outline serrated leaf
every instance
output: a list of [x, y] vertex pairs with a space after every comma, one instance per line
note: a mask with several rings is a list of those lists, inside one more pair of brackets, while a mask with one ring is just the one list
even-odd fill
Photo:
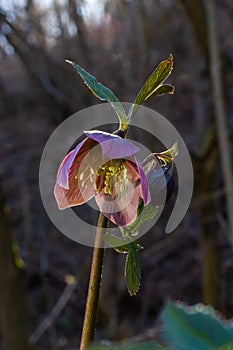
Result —
[[107, 346], [94, 346], [89, 349], [94, 350], [109, 350], [107, 349], [116, 350], [170, 350], [166, 347], [164, 347], [156, 344], [150, 343], [142, 343], [138, 344], [121, 345]]
[[140, 244], [135, 241], [132, 242], [132, 240], [126, 237], [122, 238], [119, 237], [111, 234], [106, 233], [104, 236], [104, 241], [120, 253], [128, 253], [130, 249], [130, 244], [132, 244], [136, 250], [137, 251], [139, 251], [143, 249], [143, 248]]
[[[162, 61], [149, 77], [144, 84], [139, 92], [139, 93], [133, 104], [130, 109], [128, 116], [129, 119], [131, 119], [133, 115], [137, 110], [141, 104], [142, 104], [151, 97], [156, 96], [156, 89], [157, 91], [160, 87], [161, 89], [162, 84], [168, 77], [170, 75], [173, 68], [173, 57], [171, 53], [169, 57], [167, 60]], [[165, 86], [164, 90], [160, 90], [158, 94], [165, 93], [165, 92], [172, 93], [174, 92], [174, 88], [169, 85], [165, 85]]]
[[142, 225], [150, 219], [152, 219], [156, 214], [158, 210], [158, 207], [153, 206], [152, 204], [148, 204], [147, 206], [143, 207], [140, 208], [140, 213], [137, 217], [132, 224], [129, 225], [124, 227], [120, 227], [120, 229], [124, 236], [128, 236], [135, 235], [140, 229]]
[[129, 239], [125, 237], [126, 238], [121, 238], [117, 236], [107, 233], [104, 236], [104, 241], [112, 247], [117, 248], [119, 248], [120, 252], [125, 253], [127, 253], [129, 250], [128, 246], [130, 242], [130, 240]]
[[119, 100], [113, 92], [108, 88], [102, 84], [97, 81], [95, 77], [90, 74], [82, 68], [77, 64], [71, 61], [67, 60], [65, 61], [74, 67], [81, 77], [85, 83], [95, 96], [101, 100], [106, 101], [110, 103], [114, 109], [121, 123], [126, 123], [127, 119], [124, 108], [123, 107]]
[[130, 248], [129, 249], [130, 245], [129, 244], [128, 245], [115, 247], [114, 248], [117, 252], [125, 254], [128, 253]]
[[233, 328], [232, 323], [226, 324], [219, 318], [211, 307], [200, 304], [193, 307], [187, 307], [184, 303], [174, 304], [170, 302], [165, 307], [162, 315], [162, 319], [165, 325], [164, 332], [165, 339], [176, 349], [183, 350], [191, 349], [206, 350], [216, 350], [232, 342], [233, 338]]
[[126, 259], [125, 274], [127, 287], [130, 295], [136, 295], [139, 289], [140, 285], [141, 275], [141, 271], [139, 259], [137, 251], [132, 243], [131, 245], [130, 243], [129, 251]]
[[133, 242], [128, 244], [124, 246], [119, 246], [114, 248], [117, 252], [122, 253], [128, 253], [130, 249], [130, 245], [133, 245], [135, 249], [137, 252], [142, 250], [144, 249], [143, 246], [142, 246], [138, 243], [135, 241]]

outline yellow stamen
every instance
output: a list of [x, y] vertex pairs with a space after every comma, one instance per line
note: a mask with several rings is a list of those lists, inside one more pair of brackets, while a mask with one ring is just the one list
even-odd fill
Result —
[[[97, 176], [103, 176], [104, 178], [104, 185], [105, 185], [103, 189], [106, 195], [107, 194], [113, 194], [114, 187], [119, 183], [122, 172], [123, 170], [123, 179], [124, 181], [128, 180], [127, 174], [127, 170], [125, 167], [124, 160], [111, 160], [99, 168], [97, 172]], [[121, 188], [120, 191], [124, 191], [124, 187]], [[97, 193], [98, 192], [102, 189], [97, 189]]]

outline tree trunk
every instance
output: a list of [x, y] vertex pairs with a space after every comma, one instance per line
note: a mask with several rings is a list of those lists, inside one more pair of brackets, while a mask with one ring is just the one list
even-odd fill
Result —
[[13, 251], [14, 243], [12, 239], [9, 219], [8, 208], [4, 199], [1, 187], [0, 190], [0, 305], [1, 327], [2, 334], [3, 350], [30, 350], [33, 348], [29, 345], [26, 316], [26, 312], [22, 282], [22, 270], [17, 265], [17, 260]]
[[[201, 242], [201, 248], [203, 253], [202, 268], [202, 277], [203, 299], [204, 303], [209, 304], [220, 310], [222, 306], [221, 303], [221, 265], [219, 247], [218, 234], [219, 226], [216, 219], [216, 208], [213, 199], [199, 206], [202, 235]], [[218, 149], [216, 128], [214, 126], [215, 122], [213, 117], [212, 122], [212, 130], [203, 143], [203, 148], [200, 157], [197, 161], [196, 178], [197, 191], [200, 196], [211, 194], [215, 189], [216, 172], [220, 166], [218, 159]], [[196, 38], [205, 60], [206, 70], [209, 79], [210, 89], [212, 84], [211, 73], [209, 69], [212, 54], [209, 47], [209, 35], [208, 20], [205, 5], [205, 1], [201, 0], [180, 0], [185, 9], [193, 28]]]
[[[221, 310], [221, 269], [218, 234], [218, 225], [215, 214], [216, 208], [214, 200], [208, 200], [200, 204], [200, 220], [202, 231], [201, 245], [203, 257], [202, 260], [202, 277], [203, 299], [204, 303], [211, 305], [216, 309]], [[215, 187], [217, 163], [218, 157], [218, 148], [214, 144], [215, 136], [210, 144], [209, 143], [210, 150], [206, 156], [200, 160], [200, 164], [198, 182], [199, 187], [198, 191], [202, 196], [210, 194], [214, 191]]]

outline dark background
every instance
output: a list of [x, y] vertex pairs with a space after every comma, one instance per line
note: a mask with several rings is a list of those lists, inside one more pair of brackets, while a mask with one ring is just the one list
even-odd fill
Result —
[[[214, 113], [213, 82], [210, 78], [210, 53], [207, 25], [208, 16], [204, 0], [101, 0], [88, 4], [83, 0], [19, 1], [0, 1], [0, 168], [1, 190], [0, 243], [0, 311], [2, 328], [1, 337], [5, 350], [27, 350], [19, 341], [33, 333], [45, 318], [49, 318], [49, 326], [34, 343], [34, 349], [73, 349], [78, 344], [81, 332], [92, 251], [68, 239], [57, 230], [49, 220], [41, 202], [38, 183], [38, 174], [41, 154], [48, 138], [54, 129], [66, 118], [81, 109], [99, 103], [64, 59], [70, 59], [78, 63], [100, 81], [114, 91], [121, 101], [132, 102], [145, 80], [160, 61], [167, 58], [171, 52], [174, 57], [174, 69], [168, 81], [176, 86], [175, 95], [159, 96], [146, 104], [167, 117], [184, 139], [192, 157], [195, 177], [194, 195], [187, 215], [177, 229], [169, 235], [164, 233], [165, 224], [175, 198], [171, 200], [160, 221], [141, 241], [145, 248], [140, 257], [143, 275], [141, 289], [137, 296], [129, 297], [124, 279], [124, 256], [109, 249], [106, 254], [96, 338], [118, 340], [137, 337], [138, 340], [155, 339], [160, 326], [156, 321], [162, 306], [167, 299], [180, 299], [190, 304], [201, 302], [212, 305], [228, 317], [233, 317], [233, 260], [220, 153], [218, 136]], [[222, 92], [231, 147], [233, 132], [233, 34], [232, 27], [233, 5], [231, 0], [217, 0], [216, 5], [216, 18], [220, 55]], [[60, 306], [62, 292], [67, 298], [64, 308], [51, 319], [51, 311], [56, 302]], [[77, 279], [77, 285], [72, 288], [72, 275]]]

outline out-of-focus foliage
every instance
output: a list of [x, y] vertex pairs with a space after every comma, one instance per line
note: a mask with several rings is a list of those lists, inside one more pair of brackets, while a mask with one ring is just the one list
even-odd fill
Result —
[[165, 308], [161, 317], [165, 325], [164, 332], [164, 337], [174, 349], [187, 350], [191, 348], [201, 350], [217, 350], [224, 346], [229, 346], [233, 347], [233, 321], [231, 320], [227, 321], [222, 319], [217, 315], [212, 307], [201, 304], [190, 307], [180, 302], [175, 304], [169, 302]]
[[114, 350], [170, 350], [166, 347], [165, 347], [158, 345], [146, 343], [146, 344], [141, 343], [143, 344], [128, 345], [106, 346], [99, 346], [93, 347], [90, 349], [97, 350], [105, 350], [109, 349]]
[[168, 302], [161, 316], [163, 322], [162, 337], [168, 345], [169, 344], [167, 348], [157, 344], [144, 344], [108, 346], [93, 347], [93, 350], [115, 349], [124, 350], [136, 350], [138, 349], [153, 350], [165, 349], [184, 350], [196, 349], [201, 350], [233, 350], [233, 320], [226, 321], [220, 318], [210, 306], [205, 306], [202, 304], [190, 307], [180, 302], [175, 304]]

